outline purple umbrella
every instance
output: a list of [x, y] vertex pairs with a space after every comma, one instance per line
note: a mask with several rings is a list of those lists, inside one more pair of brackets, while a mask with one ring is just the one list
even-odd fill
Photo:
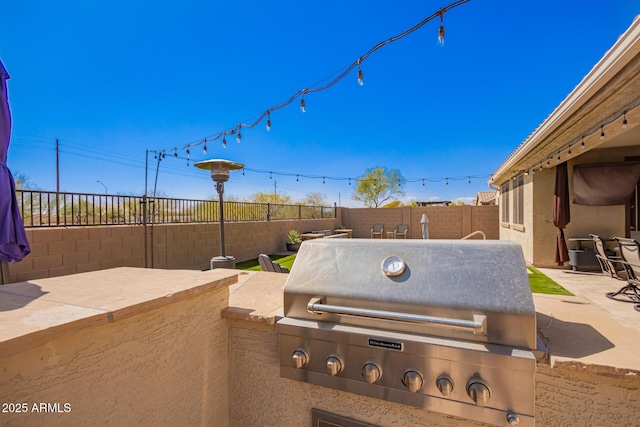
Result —
[[23, 222], [19, 212], [15, 192], [15, 183], [12, 175], [7, 166], [7, 155], [11, 132], [11, 116], [9, 107], [6, 81], [10, 78], [1, 61], [0, 62], [0, 261], [11, 263], [19, 262], [31, 251], [27, 240]]

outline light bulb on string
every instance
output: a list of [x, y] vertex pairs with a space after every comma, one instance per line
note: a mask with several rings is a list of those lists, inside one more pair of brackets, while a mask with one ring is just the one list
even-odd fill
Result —
[[300, 109], [302, 113], [305, 113], [306, 111], [306, 104], [304, 98], [304, 96], [301, 100], [300, 105]]
[[603, 129], [603, 125], [601, 125], [601, 130], [600, 139], [602, 142], [605, 138], [605, 134]]
[[323, 184], [325, 184], [325, 177], [323, 177]]
[[270, 113], [271, 112], [267, 111], [267, 115], [266, 130], [269, 131], [271, 130], [271, 126]]
[[222, 142], [223, 148], [227, 149], [226, 148], [226, 131], [223, 135], [223, 139]]
[[468, 180], [468, 184], [471, 184], [471, 178], [469, 175]]
[[446, 186], [448, 186], [449, 185], [448, 178], [444, 179], [446, 180]]
[[438, 31], [438, 35], [437, 42], [438, 40], [438, 45], [442, 47], [445, 43], [445, 29], [443, 23], [443, 19], [444, 11], [441, 9], [438, 13], [438, 14], [440, 18], [440, 26]]
[[585, 149], [584, 135], [583, 135], [581, 140], [581, 144], [580, 149], [583, 150]]
[[296, 182], [299, 182], [299, 177], [300, 176], [296, 175]]
[[422, 179], [422, 184], [423, 188], [425, 185], [425, 181], [426, 180]]
[[236, 142], [239, 143], [241, 143], [242, 137], [240, 129], [241, 129], [241, 127], [239, 124], [236, 138]]
[[627, 129], [627, 125], [628, 123], [626, 117], [626, 110], [625, 112], [624, 110], [623, 115], [622, 129], [625, 130]]
[[272, 172], [270, 172], [270, 176], [269, 179], [272, 180]]
[[190, 158], [190, 151], [189, 147], [190, 147], [188, 144], [186, 151], [187, 158]]
[[174, 148], [174, 157], [178, 158], [176, 157], [178, 157], [177, 151], [177, 148]]
[[365, 85], [364, 84], [363, 77], [363, 73], [361, 69], [360, 70], [360, 65], [358, 65], [358, 71], [357, 75], [358, 79], [358, 84], [361, 86]]
[[242, 171], [242, 175], [245, 176], [245, 168], [243, 168]]

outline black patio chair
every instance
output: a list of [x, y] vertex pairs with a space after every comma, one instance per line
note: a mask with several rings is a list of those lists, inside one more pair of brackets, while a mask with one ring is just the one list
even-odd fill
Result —
[[[616, 237], [620, 250], [621, 263], [624, 267], [627, 274], [627, 284], [615, 292], [605, 293], [608, 298], [620, 301], [632, 302], [636, 303], [635, 309], [640, 311], [640, 243], [633, 239], [622, 238]], [[620, 299], [617, 297], [626, 297], [627, 299]]]
[[590, 236], [593, 240], [593, 243], [597, 260], [603, 273], [613, 278], [621, 280], [625, 280], [627, 278], [620, 276], [619, 270], [625, 270], [622, 263], [623, 259], [620, 255], [616, 255], [610, 250], [606, 249], [603, 239], [599, 236], [595, 234], [590, 234]]

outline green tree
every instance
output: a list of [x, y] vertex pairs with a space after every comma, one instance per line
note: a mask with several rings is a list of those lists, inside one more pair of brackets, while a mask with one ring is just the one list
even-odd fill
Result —
[[303, 205], [314, 206], [325, 206], [329, 204], [326, 200], [326, 195], [322, 193], [318, 192], [312, 192], [307, 194], [305, 199], [299, 203]]
[[368, 207], [379, 207], [388, 200], [396, 199], [405, 194], [404, 187], [406, 181], [398, 169], [389, 170], [385, 167], [378, 166], [373, 168], [367, 169], [363, 175], [357, 178], [357, 183], [352, 198], [363, 203]]

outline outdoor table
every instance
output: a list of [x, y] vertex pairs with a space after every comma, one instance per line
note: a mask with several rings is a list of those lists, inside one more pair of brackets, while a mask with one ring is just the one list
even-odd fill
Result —
[[393, 231], [388, 231], [386, 232], [387, 238], [388, 239], [395, 239], [395, 232]]
[[583, 249], [582, 242], [589, 242], [593, 243], [593, 239], [590, 237], [570, 237], [567, 241], [577, 242], [577, 248], [573, 249], [569, 249], [569, 265], [573, 271], [577, 271], [579, 267], [583, 266], [586, 267], [600, 267], [594, 249], [586, 247]]

